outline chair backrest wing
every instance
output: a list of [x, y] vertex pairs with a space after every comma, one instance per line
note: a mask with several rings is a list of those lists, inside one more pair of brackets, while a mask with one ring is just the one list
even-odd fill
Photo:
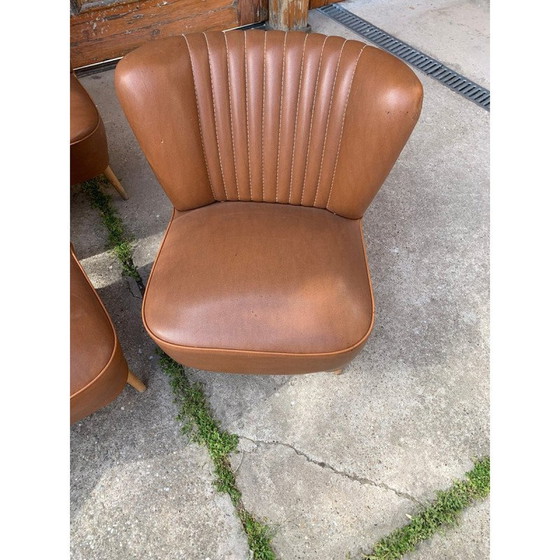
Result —
[[200, 33], [153, 41], [127, 55], [118, 65], [116, 75], [117, 92], [126, 115], [152, 168], [175, 207], [184, 210], [223, 200], [275, 202], [324, 208], [349, 218], [360, 218], [382, 184], [407, 140], [419, 116], [422, 99], [422, 87], [415, 75], [404, 63], [387, 53], [357, 41], [311, 33], [254, 30]]

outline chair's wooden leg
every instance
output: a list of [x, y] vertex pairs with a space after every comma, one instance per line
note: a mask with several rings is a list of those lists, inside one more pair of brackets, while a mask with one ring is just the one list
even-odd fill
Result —
[[129, 370], [128, 372], [127, 383], [140, 392], [144, 392], [146, 389], [146, 387], [144, 383]]
[[128, 195], [123, 187], [112, 170], [108, 165], [104, 172], [104, 174], [114, 187], [122, 198], [125, 200], [129, 199]]

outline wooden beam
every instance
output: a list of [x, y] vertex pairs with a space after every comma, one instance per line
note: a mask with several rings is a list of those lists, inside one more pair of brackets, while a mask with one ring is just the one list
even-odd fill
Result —
[[309, 5], [309, 0], [269, 0], [269, 12], [268, 27], [271, 29], [285, 31], [299, 31], [306, 30], [308, 25], [307, 21]]
[[248, 24], [266, 21], [268, 17], [268, 0], [238, 0], [239, 25], [246, 25]]
[[113, 4], [84, 11], [70, 17], [71, 60], [74, 68], [119, 57], [150, 40], [190, 32], [228, 29], [239, 25], [237, 0], [207, 0], [203, 2], [196, 0], [139, 0], [122, 4]]

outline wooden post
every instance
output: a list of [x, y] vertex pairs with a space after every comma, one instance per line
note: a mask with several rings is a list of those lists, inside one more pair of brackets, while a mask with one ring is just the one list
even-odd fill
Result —
[[266, 21], [268, 18], [268, 0], [238, 0], [238, 9], [239, 25], [241, 26], [254, 23]]
[[269, 29], [285, 31], [308, 31], [308, 18], [309, 0], [269, 0], [269, 12], [268, 27]]

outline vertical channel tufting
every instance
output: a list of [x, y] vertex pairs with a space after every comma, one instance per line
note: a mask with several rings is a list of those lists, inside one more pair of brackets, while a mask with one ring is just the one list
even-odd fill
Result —
[[[315, 71], [308, 74], [311, 78], [312, 75], [314, 79], [308, 81], [306, 90], [307, 92], [304, 98], [307, 102], [307, 110], [303, 115], [309, 115], [309, 120], [305, 119], [305, 122], [302, 122], [305, 133], [301, 134], [300, 138], [306, 137], [305, 145], [307, 149], [296, 152], [301, 154], [300, 159], [301, 163], [296, 167], [303, 176], [301, 179], [301, 188], [299, 189], [301, 193], [299, 204], [304, 204], [305, 187], [308, 169], [310, 142], [312, 130], [315, 107], [317, 96], [317, 91], [325, 46], [328, 38], [326, 35], [323, 41]], [[295, 176], [296, 185], [300, 185], [299, 177]], [[311, 93], [309, 87], [313, 84], [313, 93]], [[302, 148], [304, 147], [302, 142]]]
[[341, 47], [345, 44], [346, 40], [339, 37], [328, 37], [325, 44], [317, 81], [307, 153], [306, 171], [303, 188], [302, 205], [309, 206], [315, 206], [317, 185], [321, 171], [321, 155], [328, 132], [327, 127], [329, 110], [331, 106], [331, 98], [335, 85], [335, 81], [341, 53]]
[[288, 181], [289, 189], [287, 203], [294, 204], [293, 197], [292, 199], [295, 153], [298, 125], [298, 121], [302, 86], [302, 81], [305, 62], [305, 50], [309, 34], [306, 33], [305, 35], [300, 62], [300, 68], [297, 92], [296, 107], [292, 144], [290, 167], [290, 173]]
[[263, 77], [262, 81], [263, 85], [262, 94], [262, 102], [261, 125], [261, 158], [262, 180], [261, 186], [262, 192], [261, 200], [265, 200], [265, 152], [264, 148], [265, 136], [265, 116], [266, 112], [265, 108], [266, 102], [267, 57], [267, 48], [266, 50], [268, 33], [265, 32], [263, 50]]
[[233, 151], [231, 133], [229, 99], [227, 93], [227, 54], [224, 46], [225, 38], [223, 34], [219, 35], [212, 34], [210, 40], [207, 33], [203, 33], [206, 44], [210, 79], [211, 94], [218, 158], [224, 188], [225, 200], [236, 199], [235, 178], [235, 172], [233, 160]]
[[330, 120], [333, 102], [337, 85], [337, 79], [342, 57], [347, 40], [345, 40], [340, 50], [332, 87], [330, 98], [329, 106], [326, 117], [326, 124], [325, 133], [319, 168], [319, 174], [317, 179], [317, 183], [315, 191], [315, 196], [313, 202], [313, 206], [317, 206], [317, 202], [320, 186], [324, 160], [328, 137]]
[[239, 190], [239, 184], [237, 172], [236, 154], [235, 145], [236, 147], [235, 138], [235, 131], [234, 112], [232, 106], [232, 93], [230, 61], [230, 52], [228, 44], [228, 38], [226, 34], [222, 37], [224, 38], [226, 53], [226, 63], [227, 85], [228, 94], [229, 120], [232, 146], [233, 162], [235, 185], [236, 199], [240, 201]]
[[[193, 34], [185, 37], [191, 63], [202, 147], [211, 188], [216, 200], [259, 201], [318, 207], [349, 217], [358, 217], [383, 181], [401, 149], [394, 148], [406, 140], [406, 132], [418, 114], [422, 90], [413, 73], [397, 59], [363, 43], [334, 36], [278, 31], [234, 31]], [[403, 112], [410, 115], [402, 126], [397, 117]], [[376, 79], [377, 74], [385, 76], [383, 82]]]
[[281, 110], [284, 56], [284, 41], [287, 33], [281, 32], [268, 32], [267, 37], [265, 61], [265, 83], [263, 117], [263, 181], [264, 185], [263, 200], [270, 202], [276, 202], [276, 193], [277, 165], [279, 141], [279, 136], [278, 132]]
[[208, 177], [209, 184], [213, 195], [214, 199], [217, 199], [217, 194], [214, 188], [208, 163], [208, 159], [204, 142], [204, 136], [202, 130], [201, 115], [200, 106], [200, 102], [198, 97], [197, 88], [194, 72], [191, 52], [189, 48], [188, 41], [184, 34], [182, 36], [185, 42], [187, 49], [192, 74], [195, 98], [196, 104], [197, 116], [200, 138], [204, 160]]
[[191, 56], [196, 93], [200, 104], [201, 134], [211, 183], [220, 186], [213, 189], [217, 200], [248, 200], [297, 204], [326, 208], [330, 198], [341, 139], [345, 110], [358, 60], [365, 45], [338, 37], [285, 32], [245, 33], [203, 33], [204, 49], [185, 38]]
[[344, 102], [344, 107], [342, 115], [340, 119], [340, 131], [338, 135], [338, 140], [336, 150], [336, 154], [333, 160], [334, 162], [331, 174], [331, 179], [325, 204], [325, 208], [329, 209], [334, 182], [335, 182], [336, 172], [340, 151], [346, 118], [346, 114], [348, 106], [348, 102], [358, 64], [366, 45], [364, 45], [360, 50], [354, 62], [352, 73], [349, 80], [349, 83], [346, 87], [346, 98]]
[[[262, 179], [263, 174], [262, 167], [262, 121], [264, 74], [264, 43], [266, 39], [266, 33], [243, 32], [245, 37], [244, 45], [245, 55], [245, 77], [247, 93], [247, 134], [248, 144], [247, 148], [249, 167], [248, 171], [251, 191], [251, 201], [262, 201], [263, 184]], [[264, 41], [262, 35], [265, 35]]]
[[249, 201], [252, 199], [251, 188], [248, 130], [248, 109], [246, 63], [245, 51], [246, 47], [244, 32], [236, 34], [224, 34], [227, 50], [228, 90], [229, 96], [232, 144], [234, 156], [236, 188], [237, 200]]
[[276, 177], [275, 202], [278, 202], [279, 184], [280, 147], [280, 143], [282, 131], [282, 119], [284, 96], [284, 86], [286, 70], [286, 43], [288, 36], [287, 32], [284, 36], [282, 55], [281, 84], [280, 85], [280, 104], [278, 124], [278, 135], [276, 165]]
[[278, 188], [277, 201], [281, 203], [291, 203], [291, 182], [293, 171], [293, 153], [299, 106], [298, 107], [303, 69], [303, 56], [306, 43], [309, 36], [306, 32], [286, 34], [286, 41], [283, 76], [281, 116], [279, 130], [279, 136], [277, 161], [277, 178]]
[[248, 172], [249, 194], [249, 201], [253, 200], [252, 192], [251, 161], [250, 153], [251, 139], [249, 129], [249, 92], [248, 81], [247, 58], [247, 34], [245, 30], [243, 33], [243, 45], [244, 53], [243, 57], [244, 65], [245, 90], [246, 110], [246, 132], [247, 146], [246, 144], [247, 152]]
[[[319, 207], [351, 219], [359, 219], [383, 183], [413, 129], [421, 110], [423, 86], [407, 65], [390, 54], [357, 41], [311, 33], [270, 31], [233, 31], [196, 33], [149, 42], [125, 57], [117, 67], [115, 82], [120, 101], [143, 151], [175, 208], [181, 212], [218, 201], [260, 201]], [[476, 91], [474, 99], [485, 98], [485, 93]]]
[[[221, 168], [219, 156], [213, 105], [210, 72], [207, 59], [196, 55], [203, 49], [207, 52], [203, 45], [204, 38], [200, 35], [188, 36], [183, 36], [188, 49], [191, 63], [195, 92], [198, 105], [199, 122], [202, 145], [205, 155], [210, 182], [214, 196], [218, 200], [226, 200], [226, 196], [223, 175]], [[212, 122], [212, 126], [207, 125]]]

